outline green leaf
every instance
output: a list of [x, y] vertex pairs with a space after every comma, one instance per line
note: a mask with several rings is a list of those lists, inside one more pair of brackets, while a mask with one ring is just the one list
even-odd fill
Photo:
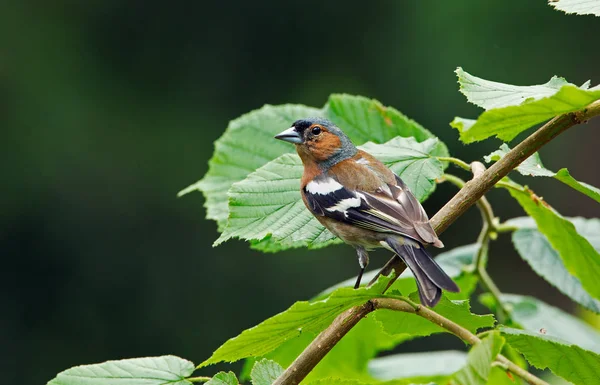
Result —
[[396, 379], [415, 378], [419, 378], [423, 381], [447, 381], [451, 375], [462, 368], [467, 362], [467, 353], [460, 351], [434, 351], [436, 352], [410, 353], [395, 354], [371, 360], [368, 365], [370, 374], [375, 378], [382, 381], [387, 381]]
[[[268, 105], [244, 115], [230, 122], [224, 133], [215, 143], [215, 150], [209, 162], [209, 170], [203, 178], [180, 192], [180, 196], [193, 191], [202, 191], [206, 198], [207, 218], [218, 221], [220, 231], [225, 226], [229, 214], [227, 192], [233, 183], [241, 181], [261, 166], [284, 154], [295, 152], [294, 146], [274, 139], [273, 136], [290, 126], [295, 120], [316, 116], [329, 118], [347, 133], [351, 140], [357, 145], [370, 141], [383, 143], [397, 136], [414, 137], [420, 142], [435, 136], [418, 124], [391, 107], [385, 107], [377, 101], [357, 96], [333, 94], [323, 108], [319, 109], [307, 106], [290, 104], [277, 106]], [[448, 156], [447, 148], [443, 143], [437, 142], [433, 155], [438, 156]]]
[[511, 106], [517, 106], [527, 100], [536, 100], [554, 95], [562, 86], [571, 84], [564, 79], [554, 76], [545, 84], [529, 86], [519, 86], [490, 81], [477, 77], [465, 72], [460, 66], [456, 71], [460, 88], [460, 92], [464, 94], [469, 102], [487, 110]]
[[534, 366], [540, 369], [548, 368], [555, 374], [571, 382], [575, 385], [587, 385], [600, 383], [600, 355], [594, 353], [553, 337], [537, 333], [510, 328], [502, 327], [500, 330], [508, 343], [523, 355]]
[[263, 359], [257, 362], [256, 362], [251, 372], [252, 385], [270, 385], [282, 374], [284, 370], [277, 362], [267, 359]]
[[[333, 235], [323, 227], [305, 207], [300, 195], [300, 179], [304, 168], [298, 156], [294, 154], [285, 154], [253, 172], [243, 181], [233, 184], [229, 192], [229, 218], [227, 226], [219, 239], [215, 242], [215, 246], [231, 238], [239, 238], [247, 240], [270, 240], [265, 244], [254, 244], [255, 249], [263, 246], [264, 251], [272, 251], [285, 248], [306, 246], [316, 248], [339, 242]], [[443, 164], [432, 155], [438, 143], [437, 139], [428, 139], [420, 143], [413, 138], [396, 137], [384, 144], [367, 143], [362, 147], [385, 163], [403, 179], [419, 199], [423, 199], [435, 189], [435, 179], [443, 175]]]
[[479, 141], [494, 136], [506, 141], [510, 141], [520, 133], [536, 124], [540, 123], [562, 114], [580, 110], [600, 98], [600, 88], [589, 89], [585, 86], [581, 88], [567, 82], [563, 79], [554, 77], [547, 84], [525, 87], [521, 87], [492, 82], [473, 76], [459, 69], [457, 72], [462, 91], [469, 100], [488, 109], [481, 114], [473, 125], [463, 119], [455, 119], [450, 125], [459, 130], [461, 142], [468, 143]]
[[261, 356], [273, 350], [286, 341], [295, 338], [305, 333], [317, 333], [321, 331], [331, 323], [337, 315], [350, 308], [363, 303], [370, 299], [382, 296], [382, 292], [391, 278], [382, 276], [372, 287], [355, 289], [349, 288], [341, 288], [333, 292], [330, 296], [323, 300], [312, 302], [301, 301], [294, 304], [289, 309], [266, 320], [254, 327], [243, 331], [240, 335], [229, 340], [216, 350], [211, 357], [198, 366], [201, 367], [223, 361], [232, 362], [245, 358]]
[[48, 385], [160, 385], [166, 384], [175, 385], [191, 385], [185, 378], [190, 376], [195, 369], [192, 362], [173, 356], [152, 357], [127, 359], [116, 361], [108, 361], [100, 364], [84, 365], [71, 368], [59, 373]]
[[[553, 247], [547, 237], [539, 231], [533, 219], [528, 217], [510, 219], [506, 224], [519, 227], [512, 235], [512, 241], [519, 254], [531, 267], [535, 272], [570, 298], [589, 310], [600, 313], [600, 301], [594, 298], [583, 288], [579, 279], [569, 273], [558, 252]], [[598, 252], [600, 249], [600, 223], [600, 219], [569, 218], [580, 235], [584, 237]]]
[[455, 378], [460, 384], [479, 385], [486, 385], [492, 368], [491, 364], [493, 363], [500, 352], [505, 342], [503, 337], [498, 332], [491, 332], [489, 335], [482, 339], [481, 343], [476, 344], [468, 353], [467, 364], [465, 367], [455, 374]]
[[540, 232], [545, 235], [552, 246], [559, 254], [567, 270], [578, 278], [585, 290], [596, 299], [600, 298], [600, 282], [598, 278], [600, 274], [600, 254], [594, 248], [589, 241], [577, 232], [573, 223], [563, 217], [539, 198], [526, 192], [509, 189], [510, 194], [515, 198], [529, 215], [534, 218]]
[[[600, 353], [600, 333], [588, 324], [580, 319], [559, 309], [549, 305], [533, 297], [510, 294], [503, 294], [500, 301], [511, 306], [511, 319], [527, 331], [544, 334], [548, 336], [559, 338], [567, 342], [572, 343], [596, 353]], [[481, 301], [485, 304], [495, 300], [488, 294], [484, 294], [485, 298]]]
[[[401, 337], [406, 340], [419, 336], [427, 336], [436, 333], [449, 332], [440, 326], [414, 314], [383, 309], [375, 312], [375, 316], [378, 321], [382, 323], [385, 332], [396, 337]], [[444, 295], [434, 310], [441, 315], [449, 319], [476, 334], [478, 329], [493, 326], [495, 322], [493, 315], [489, 314], [485, 315], [471, 314], [469, 300], [458, 300], [450, 301]], [[410, 295], [410, 298], [416, 301], [418, 297], [416, 292]]]
[[571, 176], [569, 172], [566, 168], [561, 168], [556, 174], [554, 178], [568, 185], [574, 189], [588, 196], [596, 201], [600, 203], [600, 189], [583, 182], [579, 182]]
[[553, 0], [548, 3], [558, 10], [563, 11], [567, 14], [591, 15], [600, 16], [600, 0]]
[[239, 384], [237, 379], [234, 373], [230, 371], [231, 372], [220, 372], [216, 374], [213, 378], [206, 382], [205, 385], [237, 385]]
[[[538, 176], [553, 177], [580, 192], [599, 202], [600, 202], [600, 189], [585, 183], [575, 180], [566, 168], [561, 169], [556, 173], [545, 168], [542, 163], [539, 154], [536, 152], [520, 164], [516, 169], [520, 174], [527, 176]], [[486, 162], [497, 161], [507, 154], [511, 150], [507, 144], [502, 144], [499, 149], [484, 157]]]

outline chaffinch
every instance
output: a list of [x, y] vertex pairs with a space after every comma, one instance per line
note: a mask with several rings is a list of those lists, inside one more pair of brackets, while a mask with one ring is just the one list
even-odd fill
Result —
[[301, 196], [308, 210], [332, 233], [356, 249], [360, 270], [355, 287], [359, 287], [362, 275], [369, 261], [368, 250], [383, 247], [399, 255], [415, 276], [421, 302], [428, 306], [435, 306], [441, 297], [442, 289], [458, 293], [459, 288], [423, 247], [427, 244], [444, 247], [432, 227], [424, 209], [403, 181], [382, 163], [371, 155], [356, 148], [348, 137], [331, 121], [320, 118], [309, 118], [294, 122], [293, 126], [274, 137], [294, 144], [305, 168], [301, 182]]

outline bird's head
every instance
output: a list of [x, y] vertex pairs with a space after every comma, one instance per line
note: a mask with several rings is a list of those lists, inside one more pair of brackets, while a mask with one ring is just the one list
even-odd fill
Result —
[[356, 148], [348, 137], [332, 122], [326, 119], [320, 118], [308, 118], [298, 120], [288, 129], [275, 136], [275, 138], [295, 144], [299, 155], [304, 163], [308, 161], [315, 162], [322, 168], [326, 169], [345, 159], [353, 157], [357, 152]]

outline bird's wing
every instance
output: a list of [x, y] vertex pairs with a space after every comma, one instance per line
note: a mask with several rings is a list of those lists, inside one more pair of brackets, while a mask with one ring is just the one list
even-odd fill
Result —
[[437, 246], [441, 244], [429, 222], [426, 213], [416, 198], [400, 178], [396, 176], [396, 183], [388, 184], [384, 183], [377, 189], [371, 192], [347, 189], [333, 177], [323, 174], [306, 185], [303, 191], [308, 207], [315, 215], [324, 216], [363, 228], [379, 232], [400, 234], [412, 238], [421, 243], [431, 243]]

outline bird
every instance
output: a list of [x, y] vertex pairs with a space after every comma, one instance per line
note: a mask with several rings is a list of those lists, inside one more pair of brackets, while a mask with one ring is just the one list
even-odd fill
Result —
[[357, 148], [346, 134], [330, 120], [316, 117], [297, 120], [288, 128], [274, 138], [294, 144], [304, 168], [300, 186], [302, 200], [307, 208], [323, 226], [336, 236], [356, 250], [360, 270], [354, 287], [359, 288], [363, 273], [369, 262], [369, 250], [384, 248], [397, 254], [412, 272], [416, 280], [421, 303], [429, 307], [436, 306], [442, 295], [442, 289], [452, 292], [459, 292], [458, 286], [440, 267], [424, 247], [430, 245], [440, 248], [444, 246], [431, 225], [425, 210], [402, 179], [372, 155]]

